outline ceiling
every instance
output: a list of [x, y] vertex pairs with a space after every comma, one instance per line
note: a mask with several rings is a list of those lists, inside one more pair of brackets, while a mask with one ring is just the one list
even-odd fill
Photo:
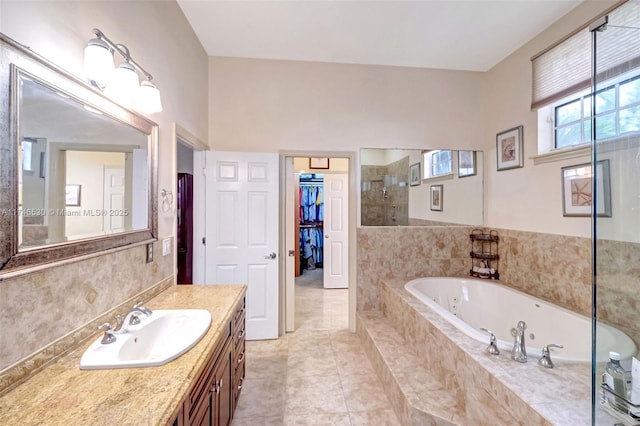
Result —
[[255, 1], [177, 0], [184, 13], [209, 56], [217, 56], [384, 65], [478, 71], [487, 71], [562, 16], [578, 5], [583, 0], [481, 0], [401, 1], [395, 0], [279, 1], [269, 0]]

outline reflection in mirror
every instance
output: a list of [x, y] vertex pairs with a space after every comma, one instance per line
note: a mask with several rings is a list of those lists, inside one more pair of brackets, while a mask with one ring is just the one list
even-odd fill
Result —
[[[464, 225], [478, 226], [483, 224], [483, 156], [481, 151], [386, 149], [367, 149], [360, 150], [361, 175], [361, 226], [431, 226]], [[431, 198], [431, 185], [442, 185], [442, 190], [435, 191], [439, 197], [435, 204]]]
[[115, 103], [86, 83], [0, 33], [0, 163], [0, 279], [33, 267], [47, 265], [116, 248], [147, 243], [155, 240], [157, 233], [156, 185], [158, 128], [157, 124]]
[[19, 220], [18, 250], [22, 250], [69, 241], [148, 228], [148, 207], [146, 203], [134, 203], [134, 200], [148, 200], [147, 159], [147, 135], [136, 129], [113, 119], [50, 87], [18, 69], [17, 74], [19, 95], [18, 124], [18, 137], [21, 142], [18, 152], [23, 158], [19, 162]]

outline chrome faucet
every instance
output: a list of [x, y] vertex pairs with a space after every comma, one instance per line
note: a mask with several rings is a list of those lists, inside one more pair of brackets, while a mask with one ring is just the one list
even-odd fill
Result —
[[527, 362], [527, 355], [525, 345], [525, 337], [524, 332], [526, 328], [526, 325], [524, 321], [519, 321], [516, 328], [516, 332], [514, 344], [512, 351], [512, 359], [518, 362], [524, 363]]
[[143, 314], [148, 317], [152, 315], [152, 311], [146, 307], [142, 306], [139, 301], [132, 309], [124, 318], [118, 331], [118, 333], [127, 333], [129, 325], [138, 325], [141, 321], [139, 317], [140, 314]]
[[547, 346], [543, 347], [542, 352], [542, 357], [538, 360], [539, 364], [547, 368], [553, 368], [554, 366], [550, 356], [550, 349], [551, 347], [563, 349], [563, 345], [555, 344], [548, 344]]

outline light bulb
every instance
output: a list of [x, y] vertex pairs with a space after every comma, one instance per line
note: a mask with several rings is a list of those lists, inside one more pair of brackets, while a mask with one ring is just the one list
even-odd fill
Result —
[[96, 38], [89, 41], [84, 51], [84, 68], [87, 80], [92, 84], [102, 89], [108, 84], [112, 77], [114, 70], [113, 54], [106, 43], [100, 39]]
[[147, 80], [141, 82], [139, 89], [138, 87], [134, 108], [144, 113], [149, 114], [160, 112], [162, 111], [162, 105], [159, 91], [151, 81]]
[[127, 107], [132, 107], [139, 87], [139, 82], [137, 73], [131, 64], [127, 62], [122, 62], [114, 72], [111, 81], [107, 86], [104, 92], [113, 99]]

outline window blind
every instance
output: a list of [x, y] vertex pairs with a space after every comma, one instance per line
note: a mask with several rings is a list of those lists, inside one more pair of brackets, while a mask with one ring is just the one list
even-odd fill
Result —
[[590, 87], [591, 69], [591, 39], [589, 30], [585, 27], [570, 37], [538, 57], [532, 60], [533, 89], [532, 109], [537, 109], [567, 96], [571, 94]]
[[631, 0], [608, 14], [608, 22], [606, 30], [596, 36], [596, 50], [597, 82], [607, 80], [640, 67], [640, 0]]
[[[532, 58], [532, 100], [531, 109], [537, 109], [580, 91], [591, 87], [592, 46], [591, 41], [591, 34], [587, 25], [545, 51]], [[607, 79], [640, 65], [640, 30], [627, 28], [634, 27], [640, 28], [640, 0], [630, 0], [605, 13], [609, 18], [609, 24], [606, 31], [626, 32], [624, 37], [599, 37], [602, 41], [602, 45], [598, 44], [598, 72], [607, 71]]]

